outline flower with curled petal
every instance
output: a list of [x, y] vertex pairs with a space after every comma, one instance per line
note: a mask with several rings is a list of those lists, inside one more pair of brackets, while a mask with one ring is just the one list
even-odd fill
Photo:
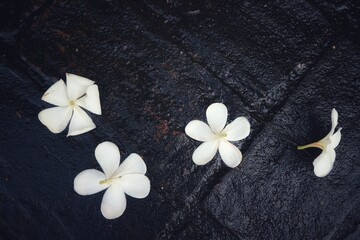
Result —
[[199, 120], [194, 120], [188, 123], [185, 129], [185, 133], [192, 138], [198, 141], [204, 142], [193, 152], [192, 158], [195, 164], [200, 165], [204, 165], [213, 159], [218, 149], [222, 159], [227, 166], [233, 168], [239, 165], [242, 159], [242, 154], [238, 148], [228, 141], [238, 141], [247, 137], [250, 132], [250, 122], [244, 117], [239, 117], [225, 127], [227, 121], [228, 111], [225, 105], [221, 103], [213, 103], [207, 108], [206, 113], [207, 121], [209, 125]]
[[38, 115], [39, 120], [53, 133], [59, 133], [63, 131], [70, 121], [68, 136], [72, 136], [81, 134], [90, 131], [96, 127], [91, 119], [81, 107], [96, 114], [101, 115], [101, 110], [98, 87], [94, 82], [86, 78], [72, 74], [66, 73], [66, 84], [61, 79], [52, 85], [45, 93], [42, 98], [42, 100], [56, 106], [56, 107], [49, 108], [41, 111]]
[[101, 205], [101, 211], [104, 217], [108, 219], [114, 219], [120, 217], [126, 209], [126, 202], [125, 193], [130, 196], [139, 199], [144, 198], [150, 193], [150, 180], [144, 175], [147, 170], [145, 162], [143, 160], [138, 154], [132, 153], [120, 164], [120, 153], [118, 148], [114, 143], [108, 142], [103, 142], [96, 147], [95, 152], [96, 159], [104, 172], [94, 169], [88, 169], [81, 172], [74, 178], [74, 190], [81, 195], [91, 195], [106, 189]]
[[341, 139], [341, 132], [342, 128], [339, 128], [337, 132], [334, 134], [335, 129], [338, 124], [338, 113], [334, 107], [331, 114], [332, 127], [329, 133], [322, 139], [320, 141], [309, 144], [303, 146], [299, 146], [298, 149], [300, 150], [312, 147], [319, 148], [323, 151], [313, 162], [314, 168], [314, 172], [317, 177], [323, 177], [329, 174], [333, 167], [334, 162], [336, 157], [335, 149], [338, 145]]

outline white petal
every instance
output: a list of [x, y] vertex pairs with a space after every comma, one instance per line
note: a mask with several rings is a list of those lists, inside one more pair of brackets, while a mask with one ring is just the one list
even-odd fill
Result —
[[330, 159], [332, 163], [333, 164], [335, 160], [336, 156], [336, 153], [334, 149], [329, 145], [326, 150], [328, 155], [329, 155]]
[[330, 139], [330, 144], [332, 148], [336, 148], [338, 145], [341, 139], [341, 132], [342, 128], [339, 128], [339, 129], [336, 133], [329, 137]]
[[95, 169], [88, 169], [81, 172], [75, 177], [74, 182], [74, 189], [78, 194], [83, 195], [87, 195], [94, 194], [103, 190], [109, 187], [109, 185], [107, 184], [100, 184], [100, 181], [105, 180], [106, 176], [101, 172]]
[[323, 177], [329, 174], [333, 167], [333, 163], [330, 158], [331, 158], [327, 151], [323, 151], [313, 162], [314, 168], [314, 172], [317, 177]]
[[130, 196], [136, 198], [141, 199], [139, 198], [144, 198], [149, 195], [150, 189], [150, 183], [149, 179], [145, 176], [141, 174], [129, 174], [119, 178], [117, 182], [121, 185], [125, 193]]
[[122, 162], [114, 174], [113, 173], [114, 177], [116, 177], [123, 176], [127, 174], [145, 174], [147, 170], [146, 164], [145, 163], [141, 157], [137, 154], [136, 153], [132, 153]]
[[103, 197], [101, 205], [101, 211], [104, 217], [108, 219], [114, 219], [119, 217], [122, 215], [126, 208], [126, 198], [123, 190], [120, 184], [113, 183], [108, 189], [107, 189]]
[[72, 115], [72, 108], [70, 107], [54, 107], [52, 108], [46, 109], [41, 111], [38, 115], [38, 117], [42, 124], [43, 124], [53, 133], [59, 133], [63, 131], [65, 129], [69, 122]]
[[73, 116], [70, 123], [68, 135], [66, 136], [73, 136], [81, 134], [89, 131], [97, 127], [95, 125], [93, 122], [90, 117], [86, 114], [86, 112], [79, 107], [78, 106], [74, 106]]
[[248, 120], [244, 117], [238, 117], [232, 122], [228, 125], [226, 127], [222, 132], [222, 133], [226, 133], [226, 135], [225, 139], [226, 139], [229, 141], [236, 141], [241, 140], [245, 138], [249, 135], [250, 131], [250, 124]]
[[328, 138], [333, 135], [334, 132], [336, 127], [338, 124], [338, 113], [335, 108], [333, 108], [331, 113], [331, 117], [332, 125], [331, 129], [328, 135], [325, 136], [323, 140]]
[[94, 113], [100, 115], [102, 114], [101, 110], [101, 106], [100, 101], [98, 88], [99, 87], [95, 84], [87, 88], [86, 95], [77, 100], [76, 103], [80, 106], [88, 110], [89, 111]]
[[233, 168], [239, 165], [242, 159], [242, 154], [238, 148], [236, 146], [225, 140], [221, 140], [219, 146], [219, 152], [222, 159], [227, 166]]
[[227, 109], [225, 105], [221, 103], [213, 103], [208, 107], [206, 111], [207, 121], [212, 130], [216, 133], [216, 134], [221, 132], [226, 124], [228, 113]]
[[216, 138], [216, 136], [207, 124], [201, 121], [197, 120], [192, 120], [194, 121], [189, 122], [185, 128], [185, 133], [190, 137], [198, 141], [208, 141], [212, 140]]
[[101, 143], [96, 147], [95, 152], [95, 156], [97, 160], [105, 174], [107, 178], [110, 178], [119, 166], [120, 160], [120, 153], [118, 148], [114, 143], [106, 141], [106, 142]]
[[62, 106], [64, 107], [69, 105], [69, 100], [68, 98], [66, 86], [64, 81], [60, 79], [60, 80], [53, 84], [44, 94], [41, 99], [44, 101], [57, 106]]
[[208, 141], [201, 144], [194, 152], [192, 156], [193, 162], [198, 165], [204, 165], [208, 163], [209, 161], [213, 159], [217, 151], [219, 144], [219, 140], [211, 140], [213, 141]]
[[67, 89], [69, 100], [75, 100], [84, 95], [86, 92], [89, 86], [90, 86], [95, 83], [94, 82], [86, 78], [72, 74], [67, 73], [66, 75]]

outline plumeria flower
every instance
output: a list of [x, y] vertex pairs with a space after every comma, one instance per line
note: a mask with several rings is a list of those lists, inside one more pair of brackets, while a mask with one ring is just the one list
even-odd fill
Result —
[[188, 123], [185, 129], [185, 133], [190, 137], [198, 141], [204, 142], [193, 152], [192, 158], [195, 164], [200, 165], [204, 165], [213, 159], [218, 149], [220, 154], [220, 155], [226, 165], [233, 168], [239, 165], [242, 159], [242, 154], [238, 148], [228, 141], [238, 141], [247, 137], [250, 132], [250, 122], [244, 117], [239, 117], [225, 127], [227, 121], [228, 111], [225, 105], [221, 103], [213, 103], [207, 108], [206, 113], [207, 121], [209, 125], [199, 120], [194, 120]]
[[334, 109], [332, 109], [331, 117], [332, 123], [332, 127], [328, 135], [319, 141], [306, 145], [297, 147], [300, 150], [312, 147], [321, 148], [322, 152], [313, 162], [314, 168], [314, 172], [317, 177], [323, 177], [329, 174], [333, 167], [334, 162], [336, 157], [335, 149], [338, 145], [341, 139], [341, 129], [340, 127], [336, 133], [334, 133], [335, 129], [338, 124], [338, 112]]
[[118, 148], [114, 143], [108, 142], [100, 143], [95, 150], [95, 156], [103, 171], [104, 172], [94, 169], [88, 169], [81, 172], [74, 178], [74, 190], [81, 195], [91, 195], [106, 189], [101, 205], [101, 211], [104, 217], [108, 219], [114, 219], [120, 217], [126, 209], [126, 202], [125, 193], [130, 196], [139, 199], [144, 198], [150, 193], [150, 180], [144, 175], [147, 170], [146, 165], [142, 158], [137, 154], [133, 153], [128, 156], [119, 166], [120, 160], [120, 153]]
[[42, 100], [56, 106], [56, 107], [49, 108], [41, 111], [38, 115], [39, 120], [53, 133], [59, 133], [63, 131], [70, 121], [68, 136], [72, 136], [81, 134], [90, 131], [96, 127], [91, 119], [84, 110], [79, 107], [81, 107], [95, 114], [101, 115], [101, 108], [98, 87], [94, 82], [86, 78], [72, 74], [66, 73], [66, 84], [61, 79], [52, 85], [45, 93], [42, 98]]

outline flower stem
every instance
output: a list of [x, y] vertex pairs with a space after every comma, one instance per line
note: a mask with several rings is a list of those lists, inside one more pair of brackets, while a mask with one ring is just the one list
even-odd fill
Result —
[[308, 145], [298, 146], [297, 148], [298, 150], [302, 150], [304, 149], [313, 147], [322, 149], [323, 151], [324, 149], [323, 145], [318, 142], [314, 142], [316, 143], [306, 144]]

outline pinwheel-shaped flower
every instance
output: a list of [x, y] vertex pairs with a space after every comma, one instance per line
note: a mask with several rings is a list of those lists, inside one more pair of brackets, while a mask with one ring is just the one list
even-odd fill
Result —
[[334, 109], [332, 109], [331, 117], [332, 123], [332, 127], [328, 135], [319, 141], [309, 144], [303, 146], [299, 146], [298, 149], [300, 150], [312, 147], [319, 148], [323, 151], [313, 162], [314, 168], [314, 172], [317, 177], [323, 177], [329, 174], [333, 167], [334, 162], [336, 157], [335, 149], [338, 145], [341, 139], [341, 129], [340, 127], [336, 133], [334, 133], [335, 129], [338, 124], [338, 112]]
[[149, 194], [150, 188], [150, 180], [144, 175], [147, 170], [145, 163], [138, 154], [133, 153], [126, 158], [119, 166], [120, 160], [120, 153], [118, 148], [114, 143], [108, 142], [103, 142], [96, 147], [95, 156], [102, 169], [104, 172], [94, 169], [88, 169], [81, 172], [74, 178], [74, 190], [81, 195], [90, 195], [101, 191], [107, 189], [103, 197], [101, 205], [101, 211], [104, 217], [108, 219], [114, 219], [120, 217], [126, 209], [126, 202], [125, 193], [130, 196], [139, 199], [144, 198]]
[[234, 168], [239, 165], [242, 159], [242, 154], [238, 148], [228, 141], [238, 141], [247, 137], [250, 132], [250, 122], [244, 117], [239, 117], [225, 127], [227, 120], [228, 112], [226, 106], [221, 103], [213, 103], [207, 108], [206, 113], [207, 121], [209, 125], [199, 120], [194, 120], [188, 123], [185, 129], [186, 134], [195, 140], [204, 142], [194, 151], [192, 158], [195, 164], [199, 165], [203, 165], [207, 163], [212, 159], [213, 159], [218, 149], [221, 157], [227, 166]]
[[56, 106], [48, 109], [42, 110], [38, 115], [39, 120], [53, 133], [59, 133], [63, 131], [70, 121], [68, 136], [78, 135], [90, 131], [96, 127], [91, 119], [81, 107], [85, 108], [87, 110], [96, 114], [101, 115], [101, 110], [98, 87], [94, 82], [86, 78], [72, 74], [66, 74], [66, 78], [67, 86], [63, 80], [59, 80], [48, 89], [43, 96], [42, 100]]

